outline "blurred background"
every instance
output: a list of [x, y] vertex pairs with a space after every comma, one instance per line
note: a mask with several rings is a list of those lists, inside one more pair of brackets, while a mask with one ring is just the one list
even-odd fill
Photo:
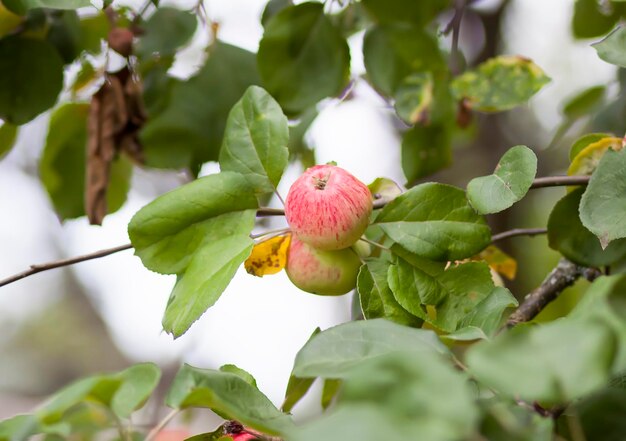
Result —
[[[260, 389], [278, 406], [282, 401], [294, 356], [317, 325], [323, 329], [351, 319], [351, 294], [341, 297], [319, 297], [301, 292], [291, 284], [284, 273], [257, 279], [241, 270], [218, 302], [183, 336], [176, 340], [161, 332], [161, 317], [175, 278], [149, 272], [129, 250], [107, 257], [43, 273], [0, 288], [0, 419], [30, 410], [48, 394], [79, 377], [92, 373], [120, 369], [138, 361], [154, 361], [163, 368], [165, 384], [183, 362], [196, 366], [215, 368], [231, 362], [255, 375]], [[610, 130], [621, 136], [625, 128], [597, 117], [579, 120], [563, 129], [562, 103], [586, 88], [597, 85], [608, 86], [607, 103], [619, 94], [615, 67], [599, 59], [589, 40], [574, 39], [571, 28], [574, 0], [478, 0], [465, 13], [461, 28], [460, 47], [469, 65], [498, 54], [518, 54], [532, 59], [553, 79], [528, 104], [503, 114], [478, 116], [472, 138], [455, 141], [453, 166], [426, 179], [465, 186], [471, 178], [490, 173], [502, 154], [513, 145], [524, 144], [534, 149], [539, 158], [538, 176], [566, 173], [569, 146], [576, 137], [590, 131]], [[126, 227], [133, 213], [160, 194], [188, 181], [183, 173], [135, 169], [128, 200], [120, 210], [106, 217], [102, 226], [89, 226], [85, 218], [60, 223], [36, 173], [50, 118], [47, 112], [21, 129], [16, 146], [0, 163], [0, 279], [26, 269], [32, 265], [128, 243]], [[381, 175], [406, 184], [400, 164], [400, 137], [393, 109], [359, 78], [365, 71], [361, 52], [363, 32], [349, 38], [354, 86], [346, 98], [321, 102], [318, 116], [305, 136], [319, 164], [334, 160], [367, 184]], [[220, 24], [220, 39], [255, 52], [263, 32], [260, 20], [266, 0], [203, 0], [209, 19]], [[511, 239], [499, 245], [517, 259], [520, 278], [506, 284], [520, 298], [541, 282], [559, 257], [547, 247], [546, 237]], [[545, 227], [551, 207], [563, 194], [563, 188], [534, 191], [518, 205], [489, 219], [495, 233], [515, 227]], [[191, 44], [178, 56], [172, 72], [179, 77], [189, 77], [202, 62], [210, 34], [200, 26]], [[542, 313], [549, 316], [564, 314], [577, 297], [580, 287], [573, 287]], [[319, 390], [310, 394], [293, 411], [301, 420], [319, 408]], [[284, 176], [278, 191], [284, 196], [303, 168], [293, 163]], [[162, 4], [191, 9], [197, 1], [162, 1]], [[218, 171], [218, 164], [208, 163], [202, 168], [202, 175]], [[271, 219], [263, 228], [282, 227], [280, 219]], [[452, 17], [443, 15], [439, 20], [444, 27]], [[140, 2], [116, 2], [137, 8]], [[442, 37], [442, 44], [450, 46], [449, 37]], [[556, 132], [563, 135], [553, 143]]]

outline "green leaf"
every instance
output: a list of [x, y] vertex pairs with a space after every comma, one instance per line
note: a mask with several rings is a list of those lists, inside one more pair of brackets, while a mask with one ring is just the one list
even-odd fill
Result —
[[439, 282], [438, 278], [443, 272], [443, 265], [434, 268], [427, 262], [418, 262], [415, 258], [411, 264], [398, 256], [396, 264], [390, 266], [387, 276], [389, 285], [396, 299], [402, 305], [413, 314], [423, 318], [424, 313], [420, 305], [438, 305], [448, 294], [446, 287]]
[[6, 155], [10, 151], [13, 146], [15, 142], [17, 137], [18, 127], [12, 124], [4, 122], [0, 129], [0, 159]]
[[290, 417], [276, 409], [269, 399], [255, 387], [251, 385], [236, 374], [206, 369], [195, 368], [185, 364], [176, 376], [166, 398], [166, 405], [176, 409], [184, 409], [192, 407], [204, 407], [209, 408], [225, 419], [236, 419], [246, 426], [273, 435], [280, 435], [294, 426]]
[[197, 25], [197, 20], [194, 14], [171, 7], [161, 7], [156, 10], [142, 26], [143, 33], [136, 46], [136, 54], [141, 58], [146, 58], [157, 54], [161, 57], [175, 55], [177, 49], [183, 46], [190, 40], [194, 33]]
[[342, 384], [342, 380], [329, 379], [325, 379], [324, 381], [321, 400], [321, 406], [325, 411], [332, 403], [340, 389]]
[[591, 133], [582, 136], [575, 141], [572, 145], [570, 149], [569, 156], [571, 162], [583, 149], [589, 145], [599, 141], [605, 138], [612, 137], [613, 135], [605, 133]]
[[164, 330], [177, 338], [186, 332], [192, 324], [211, 306], [217, 301], [232, 279], [240, 266], [251, 253], [254, 243], [249, 235], [253, 225], [255, 216], [255, 210], [249, 210], [245, 212], [233, 213], [245, 219], [239, 231], [232, 232], [228, 235], [217, 235], [218, 230], [232, 227], [219, 225], [225, 221], [217, 218], [217, 227], [210, 231], [212, 240], [205, 238], [202, 246], [193, 253], [185, 272], [179, 276], [170, 296], [162, 322]]
[[338, 95], [346, 85], [349, 77], [350, 63], [349, 49], [346, 41], [324, 13], [322, 3], [306, 2], [298, 5], [287, 7], [281, 10], [267, 22], [257, 55], [259, 71], [264, 84], [269, 93], [278, 101], [287, 113], [299, 113], [324, 98]]
[[469, 349], [466, 355], [466, 362], [471, 372], [478, 380], [502, 393], [530, 401], [539, 401], [547, 405], [568, 402], [592, 391], [601, 386], [608, 380], [615, 357], [615, 335], [607, 326], [596, 320], [573, 320], [563, 319], [549, 324], [516, 332], [501, 334], [493, 340], [476, 344]]
[[401, 194], [402, 194], [403, 190], [397, 183], [390, 179], [382, 177], [379, 177], [369, 184], [368, 187], [373, 196], [376, 201], [382, 201], [389, 202]]
[[375, 26], [367, 31], [364, 38], [363, 49], [364, 61], [368, 77], [373, 86], [387, 96], [393, 96], [397, 89], [410, 74], [431, 71], [440, 71], [445, 68], [445, 63], [435, 38], [418, 27], [404, 26]]
[[374, 18], [381, 23], [386, 24], [404, 23], [411, 24], [422, 27], [434, 19], [438, 14], [449, 6], [449, 0], [414, 1], [412, 0], [396, 0], [392, 1], [384, 0], [363, 0], [362, 3], [366, 10], [372, 14]]
[[0, 441], [25, 441], [34, 435], [41, 432], [41, 426], [34, 415], [26, 414], [24, 415], [18, 415], [11, 418], [0, 421]]
[[612, 240], [626, 238], [626, 223], [618, 221], [626, 217], [626, 149], [619, 152], [608, 150], [603, 156], [591, 178], [586, 190], [581, 199], [579, 210], [582, 223], [585, 227], [599, 238], [601, 246], [604, 250]]
[[472, 206], [481, 214], [497, 213], [508, 208], [523, 198], [534, 180], [537, 170], [537, 158], [533, 151], [525, 146], [520, 145], [510, 148], [502, 157], [492, 175], [475, 178], [468, 183], [467, 190], [467, 196]]
[[589, 113], [600, 105], [604, 99], [606, 91], [606, 86], [595, 86], [586, 89], [570, 99], [564, 104], [563, 111], [564, 116], [571, 119], [581, 118], [587, 116]]
[[395, 199], [380, 212], [375, 221], [391, 239], [407, 250], [423, 258], [442, 261], [458, 260], [473, 256], [486, 247], [491, 239], [490, 230], [483, 217], [478, 215], [469, 204], [464, 192], [460, 188], [438, 183], [426, 183], [415, 187]]
[[161, 168], [174, 168], [191, 167], [194, 171], [204, 162], [218, 159], [219, 152], [229, 111], [250, 85], [259, 83], [254, 54], [237, 47], [218, 41], [211, 46], [208, 60], [196, 75], [185, 81], [172, 79], [160, 82], [151, 93], [162, 96], [163, 100], [160, 105], [153, 108], [153, 112], [141, 131], [140, 136], [146, 159], [146, 165]]
[[472, 328], [481, 330], [485, 335], [490, 337], [494, 335], [498, 329], [502, 321], [502, 315], [507, 308], [518, 307], [518, 302], [509, 290], [503, 287], [497, 286], [482, 300], [458, 323], [457, 328], [462, 329], [470, 329]]
[[0, 39], [0, 92], [0, 119], [15, 125], [21, 125], [31, 120], [54, 105], [63, 85], [63, 62], [53, 46], [43, 41], [15, 36]]
[[464, 376], [435, 354], [395, 353], [366, 361], [356, 368], [343, 385], [338, 406], [330, 412], [293, 432], [288, 439], [298, 441], [339, 441], [350, 440], [369, 441], [392, 440], [413, 440], [448, 441], [456, 439], [471, 439], [478, 415], [471, 387]]
[[80, 22], [80, 30], [81, 38], [79, 43], [80, 45], [80, 49], [96, 55], [102, 48], [102, 41], [107, 39], [111, 26], [108, 18], [104, 12], [99, 12], [98, 14], [82, 18]]
[[573, 411], [567, 411], [563, 418], [573, 418], [578, 420], [575, 422], [581, 425], [586, 439], [591, 439], [595, 441], [619, 441], [626, 432], [626, 420], [622, 417], [626, 412], [626, 392], [622, 389], [611, 387], [607, 387], [575, 403], [573, 407]]
[[474, 326], [468, 326], [466, 327], [460, 327], [457, 331], [441, 336], [442, 340], [453, 341], [458, 341], [465, 342], [463, 341], [485, 340], [489, 338], [482, 329], [478, 327]]
[[238, 172], [245, 176], [254, 190], [258, 193], [269, 193], [275, 191], [281, 178], [283, 172], [288, 163], [289, 155], [288, 146], [289, 134], [288, 121], [277, 102], [262, 88], [255, 86], [251, 86], [233, 108], [230, 113], [227, 121], [224, 139], [220, 153], [219, 159], [221, 170]]
[[485, 400], [489, 405], [484, 411], [483, 421], [481, 423], [481, 435], [490, 441], [554, 441], [554, 422], [552, 418], [547, 418], [539, 415], [534, 409], [521, 406], [515, 402], [509, 401], [497, 401], [493, 400]]
[[598, 53], [598, 55], [602, 60], [620, 67], [626, 67], [626, 51], [625, 47], [626, 43], [626, 27], [619, 27], [599, 42], [592, 45]]
[[395, 299], [387, 281], [387, 275], [390, 263], [382, 259], [373, 259], [366, 259], [365, 263], [360, 270], [357, 281], [357, 288], [364, 319], [384, 318], [403, 325], [412, 326], [419, 326], [421, 321], [404, 309]]
[[484, 112], [495, 112], [508, 110], [525, 103], [551, 79], [531, 60], [517, 56], [499, 56], [486, 61], [473, 70], [456, 77], [452, 83], [452, 90], [457, 100], [465, 99], [472, 109]]
[[610, 11], [606, 7], [596, 0], [577, 0], [574, 4], [574, 12], [572, 20], [572, 30], [575, 37], [580, 39], [597, 37], [604, 35], [614, 27], [619, 17], [618, 11]]
[[[290, 412], [292, 409], [309, 390], [316, 378], [300, 378], [294, 375], [293, 370], [290, 376], [285, 394], [285, 397], [281, 409], [284, 412]], [[309, 341], [322, 330], [318, 327], [313, 332], [309, 338]]]
[[[39, 166], [40, 177], [52, 201], [56, 212], [62, 220], [75, 218], [85, 215], [84, 198], [85, 188], [87, 129], [87, 121], [89, 110], [89, 105], [85, 103], [67, 103], [55, 110], [51, 117], [46, 142]], [[132, 172], [132, 164], [127, 158], [120, 156], [112, 162], [110, 173], [110, 179], [107, 191], [107, 206], [108, 214], [116, 211], [124, 204], [130, 185], [130, 180]]]
[[237, 375], [247, 382], [252, 386], [257, 387], [256, 379], [248, 372], [240, 368], [233, 364], [227, 364], [220, 367], [218, 371], [224, 372], [228, 372]]
[[242, 210], [250, 210], [257, 207], [257, 201], [245, 178], [241, 174], [230, 172], [224, 172], [204, 177], [162, 195], [136, 213], [129, 223], [128, 232], [136, 254], [141, 258], [144, 265], [153, 271], [166, 274], [180, 274], [189, 264], [196, 250], [206, 244], [210, 244], [235, 234], [248, 235], [253, 226], [254, 213], [242, 215]]
[[46, 41], [54, 46], [63, 59], [64, 63], [69, 64], [80, 54], [80, 44], [81, 36], [80, 21], [77, 12], [69, 9], [65, 11], [58, 11], [50, 16], [48, 25], [49, 27], [46, 37]]
[[317, 377], [338, 379], [347, 377], [352, 369], [366, 361], [387, 354], [395, 352], [414, 352], [420, 354], [432, 352], [447, 354], [448, 350], [440, 341], [434, 332], [427, 330], [410, 328], [390, 322], [384, 319], [374, 319], [365, 321], [349, 322], [323, 331], [308, 342], [297, 354], [294, 366], [294, 374], [300, 377]]
[[15, 13], [23, 16], [28, 10], [37, 8], [60, 9], [72, 10], [84, 7], [92, 6], [90, 0], [3, 0], [3, 4], [10, 10]]
[[66, 387], [54, 395], [37, 410], [36, 414], [39, 420], [46, 424], [50, 424], [60, 421], [66, 412], [81, 402], [96, 401], [110, 408], [115, 415], [121, 418], [128, 418], [133, 411], [143, 406], [145, 402], [157, 385], [161, 374], [159, 368], [152, 363], [142, 363], [130, 367], [118, 373], [103, 375], [98, 375], [82, 379]]
[[603, 250], [597, 237], [582, 225], [578, 212], [580, 201], [585, 190], [582, 186], [570, 192], [555, 205], [550, 215], [548, 223], [548, 238], [550, 247], [558, 251], [568, 259], [580, 265], [595, 267], [610, 265], [626, 257], [626, 239], [617, 240], [611, 243]]
[[394, 106], [399, 117], [404, 120], [407, 124], [415, 124], [422, 121], [428, 120], [428, 111], [432, 103], [433, 97], [433, 81], [431, 72], [422, 72], [409, 75], [402, 81], [395, 94], [395, 102]]
[[405, 176], [409, 184], [413, 184], [419, 179], [432, 174], [452, 164], [451, 137], [450, 131], [447, 126], [439, 124], [434, 124], [427, 126], [416, 125], [410, 129], [404, 134], [401, 147], [402, 167]]
[[264, 9], [261, 18], [261, 22], [264, 27], [272, 17], [282, 10], [289, 6], [293, 6], [293, 0], [269, 0]]

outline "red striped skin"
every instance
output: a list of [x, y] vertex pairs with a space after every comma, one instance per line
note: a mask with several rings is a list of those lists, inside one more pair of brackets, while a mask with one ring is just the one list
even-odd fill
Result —
[[230, 437], [235, 441], [246, 441], [258, 439], [258, 438], [253, 435], [249, 433], [243, 432], [240, 433], [227, 435]]
[[316, 249], [304, 243], [292, 236], [287, 258], [286, 273], [293, 284], [305, 292], [321, 295], [340, 295], [348, 293], [355, 288], [358, 273], [361, 263], [357, 253], [351, 248], [339, 250], [322, 250]]
[[295, 235], [302, 241], [316, 248], [323, 250], [337, 250], [346, 248], [354, 244], [361, 236], [369, 224], [369, 220], [372, 210], [372, 197], [368, 188], [361, 182], [348, 172], [339, 167], [331, 165], [319, 165], [307, 169], [303, 175], [298, 178], [290, 188], [285, 204], [285, 213], [288, 224]]

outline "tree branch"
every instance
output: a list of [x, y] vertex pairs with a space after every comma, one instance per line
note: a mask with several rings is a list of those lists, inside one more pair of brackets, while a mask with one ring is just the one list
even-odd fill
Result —
[[519, 236], [534, 236], [538, 235], [547, 234], [547, 228], [518, 228], [499, 233], [492, 236], [492, 243], [495, 242], [512, 237]]
[[510, 328], [520, 323], [529, 321], [536, 317], [546, 306], [557, 298], [563, 290], [572, 285], [581, 277], [584, 277], [591, 282], [601, 275], [600, 271], [594, 268], [582, 267], [564, 258], [561, 259], [556, 267], [537, 288], [527, 295], [517, 310], [513, 312], [506, 322], [506, 327]]
[[101, 250], [96, 252], [71, 258], [40, 264], [31, 265], [30, 269], [14, 275], [0, 281], [0, 287], [4, 286], [35, 274], [41, 272], [56, 268], [67, 266], [86, 261], [102, 257], [132, 248], [131, 243], [119, 246]]
[[530, 189], [534, 189], [548, 187], [558, 186], [581, 185], [587, 185], [591, 176], [582, 175], [580, 176], [554, 176], [542, 177], [534, 179], [531, 185]]

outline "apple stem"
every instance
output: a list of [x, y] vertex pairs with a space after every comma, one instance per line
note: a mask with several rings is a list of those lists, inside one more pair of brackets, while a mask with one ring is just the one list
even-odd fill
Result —
[[359, 239], [361, 240], [386, 251], [391, 251], [391, 249], [385, 246], [374, 241], [370, 240], [363, 236]]
[[331, 172], [329, 171], [327, 175], [323, 178], [313, 177], [314, 183], [315, 188], [318, 190], [324, 190], [328, 181], [330, 177]]
[[288, 227], [284, 228], [283, 228], [272, 230], [271, 230], [256, 234], [251, 234], [250, 237], [251, 238], [255, 240], [261, 238], [265, 240], [269, 239], [273, 237], [282, 235], [286, 233], [290, 233], [291, 229]]

